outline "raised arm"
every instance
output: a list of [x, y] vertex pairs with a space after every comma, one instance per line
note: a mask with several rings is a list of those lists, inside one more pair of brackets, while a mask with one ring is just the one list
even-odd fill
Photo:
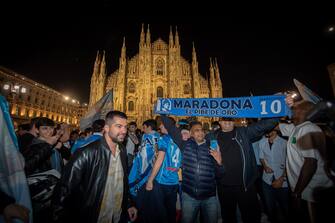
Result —
[[171, 120], [165, 115], [161, 115], [161, 119], [164, 126], [167, 130], [169, 135], [170, 135], [173, 140], [181, 150], [183, 150], [185, 146], [184, 144], [184, 140], [183, 142], [181, 132], [175, 125], [172, 120]]

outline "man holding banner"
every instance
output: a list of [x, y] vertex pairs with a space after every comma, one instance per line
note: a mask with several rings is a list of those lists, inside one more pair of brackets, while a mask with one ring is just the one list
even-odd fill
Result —
[[221, 127], [221, 129], [215, 132], [215, 137], [218, 141], [219, 147], [221, 151], [225, 172], [224, 176], [218, 180], [218, 195], [221, 206], [222, 217], [224, 222], [236, 222], [236, 207], [239, 206], [243, 222], [260, 222], [260, 215], [261, 213], [256, 191], [255, 184], [257, 177], [257, 169], [255, 157], [251, 144], [253, 142], [277, 125], [279, 119], [268, 119], [259, 121], [247, 127], [234, 127], [234, 120], [230, 118], [221, 118], [219, 122]]
[[217, 147], [210, 149], [209, 141], [206, 140], [203, 128], [201, 123], [196, 121], [190, 124], [191, 138], [184, 140], [182, 138], [181, 132], [167, 116], [162, 115], [162, 121], [164, 126], [173, 140], [178, 146], [182, 152], [182, 179], [183, 177], [182, 186], [182, 223], [191, 223], [195, 222], [200, 211], [205, 222], [213, 223], [217, 222], [218, 209], [216, 195], [216, 176], [222, 175], [223, 173], [222, 161], [220, 151]]
[[[260, 210], [254, 185], [257, 173], [255, 158], [251, 145], [252, 142], [261, 136], [267, 131], [275, 127], [279, 120], [278, 118], [263, 120], [248, 127], [244, 128], [234, 128], [234, 122], [232, 118], [265, 118], [280, 117], [290, 115], [290, 110], [285, 101], [286, 95], [274, 95], [272, 96], [244, 97], [236, 98], [206, 98], [180, 99], [161, 99], [157, 102], [156, 113], [188, 116], [227, 117], [220, 120], [221, 130], [219, 130], [210, 138], [218, 141], [220, 154], [225, 173], [218, 179], [218, 191], [221, 207], [222, 217], [225, 222], [236, 222], [236, 208], [238, 203], [241, 211], [243, 222], [260, 222]], [[183, 179], [185, 172], [185, 166], [183, 172]], [[163, 106], [168, 104], [171, 106]], [[183, 163], [186, 161], [184, 157]], [[173, 130], [170, 134], [173, 135]], [[169, 100], [169, 103], [165, 102]]]

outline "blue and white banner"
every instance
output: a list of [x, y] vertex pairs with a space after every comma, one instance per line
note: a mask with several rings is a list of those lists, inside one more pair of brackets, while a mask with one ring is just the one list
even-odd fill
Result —
[[219, 117], [244, 118], [258, 118], [281, 117], [290, 115], [290, 110], [285, 101], [285, 95], [273, 95], [269, 96], [242, 97], [234, 98], [162, 98], [158, 99], [155, 109], [155, 114], [164, 114], [180, 116], [196, 116]]
[[[27, 181], [26, 176], [24, 170], [24, 159], [19, 150], [18, 144], [13, 125], [9, 112], [9, 106], [7, 102], [4, 97], [0, 95], [0, 124], [1, 128], [0, 133], [0, 189], [8, 195], [15, 198], [16, 203], [24, 206], [30, 210], [30, 223], [34, 222], [33, 221], [32, 216], [33, 211], [32, 210], [31, 200]], [[0, 223], [5, 222], [2, 215], [0, 215]], [[17, 220], [12, 221], [15, 222], [22, 222]]]

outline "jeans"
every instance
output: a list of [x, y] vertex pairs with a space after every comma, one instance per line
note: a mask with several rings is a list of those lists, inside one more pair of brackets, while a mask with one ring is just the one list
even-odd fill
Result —
[[236, 215], [237, 211], [237, 204], [241, 213], [242, 221], [245, 223], [259, 223], [260, 221], [261, 214], [259, 202], [257, 196], [256, 190], [254, 186], [251, 186], [246, 192], [242, 186], [227, 186], [218, 184], [218, 196], [220, 201], [222, 218], [224, 223], [237, 223], [237, 217]]
[[150, 192], [145, 189], [145, 183], [138, 193], [137, 202], [137, 206], [139, 210], [139, 222], [144, 223], [172, 223], [176, 222], [176, 209], [177, 193], [179, 185], [166, 185], [160, 184], [154, 180], [153, 188]]
[[278, 217], [276, 216], [277, 208], [277, 202], [285, 220], [286, 223], [287, 221], [288, 214], [289, 200], [289, 190], [286, 186], [286, 188], [280, 188], [276, 189], [269, 185], [263, 181], [262, 184], [265, 203], [268, 213], [268, 217], [271, 222], [276, 222], [278, 221]]
[[195, 222], [200, 210], [201, 210], [202, 215], [203, 219], [203, 222], [210, 223], [217, 223], [218, 221], [218, 211], [217, 200], [215, 196], [213, 196], [203, 200], [198, 200], [188, 195], [187, 193], [183, 192], [182, 195], [182, 223], [191, 223]]

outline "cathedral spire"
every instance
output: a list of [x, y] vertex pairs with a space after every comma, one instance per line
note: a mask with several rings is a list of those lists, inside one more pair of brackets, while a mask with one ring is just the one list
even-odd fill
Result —
[[148, 24], [146, 36], [146, 45], [149, 47], [151, 44], [151, 36], [150, 31], [149, 24]]
[[123, 44], [121, 49], [121, 53], [119, 61], [119, 69], [122, 67], [124, 67], [126, 62], [126, 51], [125, 36], [123, 39]]
[[173, 37], [172, 26], [170, 26], [169, 41], [169, 46], [172, 47], [173, 47], [174, 43]]
[[216, 98], [215, 88], [216, 82], [215, 78], [214, 69], [212, 61], [212, 58], [210, 58], [210, 74], [209, 81], [210, 97], [214, 98], [215, 96]]
[[126, 56], [126, 50], [125, 37], [123, 37], [123, 43], [121, 53], [121, 58], [123, 59], [124, 58], [125, 60]]
[[106, 65], [105, 58], [105, 51], [103, 51], [103, 55], [100, 67], [101, 67], [102, 70], [102, 67]]
[[218, 80], [216, 81], [220, 81], [217, 83], [221, 83], [220, 80], [221, 82], [220, 78], [220, 74], [218, 65], [217, 60], [217, 58], [215, 58], [215, 66], [214, 64], [215, 68], [215, 76], [217, 77], [214, 77]]
[[197, 57], [195, 48], [194, 43], [193, 41], [192, 44], [192, 63], [196, 63], [195, 64], [197, 63]]
[[[212, 61], [212, 58], [210, 58], [210, 80], [211, 84], [215, 82], [214, 69]], [[212, 85], [211, 87], [213, 87]]]
[[142, 22], [142, 25], [140, 37], [140, 44], [142, 47], [145, 43], [145, 36], [144, 29], [144, 25]]
[[175, 46], [178, 47], [179, 47], [179, 37], [177, 27], [176, 25], [175, 41]]
[[104, 81], [106, 74], [106, 66], [105, 55], [105, 51], [103, 51], [103, 54], [100, 66], [100, 71], [99, 75], [101, 79], [98, 81]]
[[97, 52], [96, 59], [94, 64], [93, 75], [92, 76], [97, 73], [99, 72], [100, 59], [99, 54], [99, 49]]

